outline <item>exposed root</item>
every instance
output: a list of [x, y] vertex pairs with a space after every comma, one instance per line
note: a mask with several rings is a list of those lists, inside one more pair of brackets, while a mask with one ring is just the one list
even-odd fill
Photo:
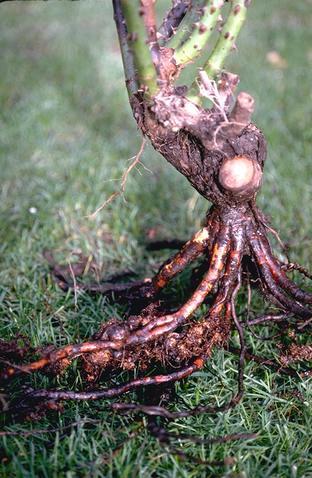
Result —
[[[283, 350], [279, 363], [269, 358], [258, 357], [246, 349], [245, 340], [246, 328], [256, 335], [253, 327], [279, 327], [279, 332], [268, 339], [289, 335], [289, 329], [298, 334], [308, 329], [312, 321], [312, 294], [298, 287], [287, 275], [287, 270], [297, 270], [309, 278], [306, 270], [295, 264], [282, 264], [273, 254], [266, 236], [269, 227], [255, 204], [255, 196], [260, 186], [266, 148], [262, 133], [249, 122], [253, 106], [249, 97], [241, 95], [231, 115], [230, 107], [234, 85], [230, 81], [223, 98], [227, 124], [223, 128], [224, 116], [216, 106], [209, 111], [202, 109], [174, 91], [164, 89], [154, 99], [153, 109], [146, 105], [138, 94], [133, 100], [133, 109], [139, 125], [157, 150], [186, 177], [197, 190], [214, 204], [207, 216], [205, 225], [162, 266], [154, 277], [121, 284], [113, 278], [103, 283], [85, 285], [79, 278], [86, 270], [94, 265], [82, 260], [65, 268], [57, 265], [51, 255], [47, 256], [57, 283], [64, 290], [71, 289], [111, 296], [129, 304], [137, 304], [134, 312], [123, 320], [112, 317], [108, 322], [102, 324], [96, 334], [89, 340], [59, 348], [37, 351], [38, 360], [25, 364], [26, 347], [15, 342], [0, 342], [0, 376], [10, 396], [8, 382], [11, 378], [40, 371], [52, 375], [62, 374], [76, 359], [86, 382], [94, 385], [101, 377], [108, 379], [119, 371], [136, 371], [136, 377], [128, 382], [91, 390], [30, 390], [22, 392], [11, 412], [24, 413], [40, 414], [47, 409], [56, 409], [63, 400], [98, 400], [122, 396], [131, 391], [167, 384], [172, 384], [189, 376], [201, 368], [217, 348], [227, 348], [232, 333], [238, 333], [240, 349], [231, 349], [238, 357], [237, 390], [229, 401], [220, 406], [203, 404], [193, 409], [174, 412], [159, 404], [115, 402], [108, 405], [113, 411], [139, 413], [171, 420], [207, 413], [213, 414], [230, 410], [240, 402], [244, 393], [244, 375], [245, 359], [251, 360], [293, 377], [307, 376], [311, 370], [299, 371], [288, 366], [295, 362], [311, 360], [311, 346], [294, 343]], [[245, 277], [252, 277], [251, 282], [261, 290], [268, 302], [278, 307], [279, 311], [251, 319], [239, 320], [235, 308], [236, 298]], [[193, 275], [199, 280], [187, 300], [172, 310], [162, 300], [162, 292], [176, 276], [200, 258], [201, 264]], [[173, 451], [183, 457], [187, 456], [172, 447], [172, 436], [150, 420], [150, 430]], [[128, 173], [138, 162], [144, 146], [143, 142], [140, 152], [123, 177], [122, 190], [125, 186]], [[239, 439], [247, 436], [232, 435], [230, 439]], [[155, 375], [150, 374], [156, 368], [162, 372]]]
[[283, 270], [292, 271], [294, 270], [297, 271], [303, 275], [307, 278], [311, 280], [312, 280], [312, 274], [304, 267], [298, 264], [293, 262], [288, 262], [290, 263], [284, 263], [280, 266]]
[[241, 440], [248, 440], [257, 438], [257, 433], [241, 433], [233, 434], [217, 437], [205, 438], [201, 438], [191, 435], [180, 433], [182, 434], [176, 434], [170, 433], [163, 427], [157, 424], [154, 417], [150, 416], [148, 418], [148, 429], [153, 436], [162, 444], [167, 447], [170, 453], [178, 456], [184, 460], [202, 465], [214, 466], [223, 466], [233, 464], [235, 463], [235, 459], [230, 457], [225, 458], [223, 461], [209, 461], [203, 460], [186, 453], [180, 449], [176, 448], [172, 443], [177, 440], [182, 441], [186, 440], [191, 443], [205, 445], [210, 445], [218, 443], [224, 443]]
[[[225, 347], [229, 340], [233, 324], [239, 335], [240, 342], [239, 379], [238, 393], [231, 401], [232, 405], [238, 403], [243, 394], [243, 372], [245, 352], [244, 328], [264, 324], [285, 322], [296, 327], [307, 326], [312, 316], [311, 309], [307, 307], [311, 302], [311, 294], [300, 289], [289, 279], [279, 263], [272, 254], [262, 228], [252, 211], [244, 208], [224, 212], [214, 207], [208, 217], [207, 225], [192, 237], [173, 258], [163, 265], [154, 278], [125, 285], [116, 284], [100, 286], [97, 291], [104, 293], [111, 291], [128, 294], [138, 290], [150, 303], [137, 315], [130, 316], [126, 321], [112, 319], [101, 327], [92, 340], [51, 350], [32, 363], [4, 366], [0, 376], [4, 380], [22, 373], [32, 373], [40, 370], [55, 374], [61, 373], [78, 357], [87, 382], [95, 382], [104, 371], [132, 370], [138, 367], [141, 371], [148, 370], [153, 364], [178, 368], [171, 373], [144, 377], [110, 388], [93, 392], [51, 391], [45, 390], [31, 392], [31, 397], [58, 400], [75, 399], [91, 400], [118, 396], [142, 386], [173, 382], [189, 375], [202, 366], [216, 347]], [[273, 315], [269, 314], [242, 323], [238, 320], [235, 310], [235, 298], [241, 284], [243, 258], [246, 253], [250, 254], [259, 272], [258, 282], [264, 291], [268, 291], [284, 312]], [[174, 312], [164, 313], [160, 307], [157, 297], [161, 290], [192, 261], [203, 255], [209, 258], [207, 269], [197, 287], [188, 300]], [[287, 362], [309, 358], [311, 352], [308, 346], [294, 349], [282, 360], [284, 369]], [[206, 315], [195, 321], [192, 316], [212, 292], [214, 297]], [[13, 358], [24, 358], [16, 355], [17, 345], [5, 344], [6, 355], [1, 361], [6, 363]], [[289, 313], [298, 317], [293, 324], [289, 321]], [[11, 353], [14, 348], [15, 355]]]
[[61, 390], [54, 391], [52, 390], [35, 390], [27, 394], [26, 398], [34, 399], [41, 398], [57, 400], [97, 400], [105, 398], [110, 398], [118, 396], [135, 389], [144, 386], [156, 385], [173, 382], [185, 378], [203, 366], [204, 362], [201, 358], [197, 358], [190, 365], [170, 374], [164, 375], [159, 375], [137, 379], [121, 385], [108, 389], [89, 392], [77, 392]]

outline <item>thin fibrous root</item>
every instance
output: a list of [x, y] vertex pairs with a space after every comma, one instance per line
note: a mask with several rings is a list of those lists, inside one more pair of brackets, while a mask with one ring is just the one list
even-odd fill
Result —
[[205, 438], [202, 438], [188, 434], [183, 433], [175, 434], [169, 432], [165, 429], [157, 424], [150, 418], [148, 425], [148, 429], [161, 441], [165, 441], [169, 442], [176, 439], [183, 440], [187, 440], [197, 444], [206, 444], [208, 445], [218, 443], [225, 443], [238, 440], [244, 440], [256, 438], [259, 435], [256, 433], [238, 433], [221, 436]]
[[[245, 358], [248, 360], [253, 361], [261, 365], [263, 365], [279, 373], [295, 378], [301, 378], [306, 375], [309, 370], [306, 370], [298, 372], [294, 369], [282, 365], [276, 361], [269, 358], [259, 356], [254, 354], [247, 350], [245, 352]], [[228, 350], [235, 355], [239, 355], [241, 350], [234, 347], [229, 346]]]

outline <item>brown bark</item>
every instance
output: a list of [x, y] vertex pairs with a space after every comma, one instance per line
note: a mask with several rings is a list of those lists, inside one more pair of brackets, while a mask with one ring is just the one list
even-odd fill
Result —
[[251, 161], [257, 163], [259, 170], [262, 172], [266, 155], [266, 144], [263, 134], [255, 125], [240, 123], [230, 120], [225, 123], [223, 115], [213, 109], [205, 110], [192, 103], [186, 98], [175, 93], [162, 93], [156, 97], [152, 105], [137, 95], [132, 102], [134, 116], [143, 134], [147, 136], [156, 150], [187, 179], [200, 194], [215, 204], [220, 205], [228, 205], [248, 199], [252, 199], [254, 195], [244, 191], [238, 195], [223, 188], [219, 181], [219, 171], [223, 161], [239, 156], [246, 156]]

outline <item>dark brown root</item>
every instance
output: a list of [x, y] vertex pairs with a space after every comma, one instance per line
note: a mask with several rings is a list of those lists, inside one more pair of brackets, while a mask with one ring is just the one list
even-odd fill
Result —
[[281, 267], [283, 270], [290, 271], [297, 271], [304, 276], [309, 279], [312, 280], [312, 274], [304, 267], [296, 263], [292, 262], [287, 262], [289, 263], [281, 263]]
[[[92, 341], [74, 345], [69, 345], [57, 350], [53, 350], [29, 365], [9, 366], [0, 375], [4, 379], [21, 372], [29, 373], [43, 369], [55, 373], [59, 373], [69, 366], [73, 359], [80, 357], [89, 380], [93, 380], [105, 369], [134, 369], [139, 362], [141, 369], [146, 369], [154, 362], [175, 364], [179, 366], [197, 356], [209, 357], [214, 347], [226, 346], [231, 328], [231, 316], [242, 340], [242, 325], [236, 318], [233, 295], [236, 284], [240, 282], [240, 267], [244, 253], [250, 245], [254, 260], [260, 272], [260, 281], [278, 303], [292, 313], [306, 319], [305, 325], [311, 317], [311, 311], [299, 302], [299, 297], [305, 300], [309, 299], [309, 294], [299, 289], [289, 280], [284, 271], [277, 269], [278, 265], [272, 255], [266, 240], [257, 238], [257, 226], [253, 215], [244, 210], [220, 214], [220, 210], [212, 209], [206, 226], [192, 237], [172, 259], [163, 266], [153, 280], [144, 280], [143, 285], [149, 289], [151, 298], [191, 262], [195, 259], [211, 250], [208, 269], [192, 295], [177, 311], [163, 314], [157, 306], [156, 302], [152, 303], [138, 315], [130, 317], [126, 322], [113, 320], [102, 326]], [[189, 321], [193, 314], [216, 287], [218, 291], [207, 315], [199, 321]], [[285, 315], [275, 317], [269, 316], [246, 322], [249, 327], [263, 322], [284, 320]], [[116, 284], [116, 289], [123, 291], [142, 287], [142, 282], [138, 281], [126, 286]], [[298, 299], [295, 303], [287, 294], [294, 293]], [[109, 290], [107, 284], [103, 291]], [[183, 325], [183, 330], [177, 330]]]
[[146, 245], [146, 250], [151, 251], [156, 251], [164, 249], [181, 249], [187, 241], [182, 241], [178, 239], [162, 239], [164, 240], [159, 240], [149, 241]]
[[180, 380], [190, 375], [203, 366], [204, 362], [201, 358], [197, 358], [190, 365], [170, 374], [164, 375], [158, 375], [134, 380], [109, 389], [86, 392], [79, 392], [59, 390], [55, 391], [51, 390], [36, 390], [29, 393], [26, 398], [34, 399], [41, 398], [57, 400], [99, 400], [99, 399], [116, 397], [134, 389], [146, 386], [156, 385], [173, 382]]
[[261, 240], [258, 240], [258, 244], [259, 243], [265, 256], [266, 262], [269, 267], [273, 280], [289, 295], [294, 299], [305, 304], [312, 304], [312, 294], [302, 290], [294, 283], [289, 279], [283, 269], [282, 265], [273, 255], [268, 241], [265, 236], [262, 235]]
[[[252, 209], [242, 208], [224, 210], [212, 207], [205, 227], [198, 232], [168, 261], [160, 269], [155, 278], [126, 284], [99, 284], [97, 288], [90, 288], [89, 292], [118, 293], [124, 297], [140, 297], [146, 300], [144, 307], [137, 315], [133, 315], [124, 320], [113, 319], [102, 325], [92, 340], [43, 352], [37, 361], [27, 364], [10, 364], [11, 360], [20, 361], [24, 359], [24, 347], [20, 351], [15, 344], [0, 344], [0, 359], [5, 366], [0, 373], [0, 377], [4, 381], [19, 374], [41, 371], [58, 375], [68, 368], [74, 359], [78, 359], [86, 381], [94, 384], [104, 372], [107, 377], [119, 370], [139, 370], [139, 377], [126, 383], [105, 388], [85, 391], [59, 390], [25, 390], [18, 401], [7, 412], [32, 417], [39, 417], [48, 410], [59, 410], [60, 402], [68, 400], [99, 400], [121, 396], [131, 391], [174, 383], [198, 371], [211, 356], [215, 348], [228, 347], [232, 329], [237, 332], [240, 344], [239, 349], [229, 349], [239, 357], [238, 364], [237, 391], [229, 401], [218, 407], [204, 404], [192, 409], [175, 412], [157, 404], [116, 402], [107, 406], [111, 409], [123, 413], [140, 413], [149, 416], [150, 431], [173, 453], [185, 458], [172, 444], [174, 439], [187, 439], [196, 443], [206, 444], [234, 439], [252, 439], [254, 434], [236, 434], [226, 437], [203, 440], [187, 435], [173, 436], [157, 423], [153, 417], [169, 420], [173, 420], [205, 413], [213, 414], [230, 410], [240, 402], [244, 393], [244, 374], [245, 360], [251, 360], [292, 377], [309, 376], [310, 370], [298, 371], [288, 366], [292, 363], [311, 359], [311, 346], [292, 345], [281, 354], [279, 363], [269, 358], [259, 357], [246, 350], [245, 330], [274, 324], [281, 325], [280, 333], [272, 337], [282, 336], [290, 328], [298, 333], [311, 323], [310, 294], [300, 289], [290, 281], [280, 263], [275, 259], [263, 234], [263, 229]], [[279, 314], [268, 314], [244, 321], [238, 319], [235, 308], [235, 302], [248, 261], [243, 260], [247, 255], [253, 259], [257, 273], [256, 282], [281, 309]], [[160, 291], [168, 285], [172, 279], [198, 258], [204, 258], [203, 264], [198, 270], [203, 274], [197, 286], [186, 302], [175, 311], [166, 312], [158, 298]], [[196, 321], [194, 314], [206, 301], [209, 295], [208, 311]], [[168, 371], [157, 375], [146, 375], [154, 365]], [[66, 270], [56, 268], [59, 280], [67, 274]], [[79, 265], [74, 271], [79, 272]]]
[[176, 434], [170, 433], [163, 427], [157, 424], [154, 417], [150, 416], [148, 418], [148, 429], [150, 432], [159, 442], [167, 447], [170, 453], [178, 456], [184, 460], [186, 460], [190, 463], [196, 463], [200, 465], [213, 466], [227, 466], [235, 463], [235, 459], [226, 458], [222, 461], [212, 461], [202, 460], [184, 452], [180, 449], [178, 449], [171, 444], [176, 440], [182, 441], [185, 440], [195, 444], [208, 445], [219, 443], [224, 443], [241, 440], [248, 440], [257, 438], [257, 433], [240, 433], [227, 435], [218, 437], [204, 438], [200, 438], [192, 435], [184, 434]]
[[[248, 230], [248, 237], [251, 249], [263, 280], [264, 288], [268, 290], [270, 294], [282, 308], [293, 314], [306, 319], [310, 318], [312, 313], [311, 310], [302, 305], [299, 300], [291, 299], [287, 294], [291, 289], [292, 291], [296, 290], [297, 295], [302, 296], [307, 299], [310, 295], [302, 291], [293, 284], [291, 282], [286, 276], [284, 272], [281, 268], [277, 269], [270, 251], [266, 250], [263, 239], [258, 239], [257, 233], [254, 229]], [[273, 263], [274, 267], [274, 277], [271, 268]]]

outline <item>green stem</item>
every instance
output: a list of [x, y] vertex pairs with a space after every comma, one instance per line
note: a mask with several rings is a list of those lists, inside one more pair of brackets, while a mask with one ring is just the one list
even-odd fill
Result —
[[170, 39], [166, 44], [166, 47], [177, 49], [182, 45], [185, 40], [187, 40], [191, 33], [192, 32], [194, 23], [198, 21], [200, 17], [200, 11], [203, 6], [207, 3], [207, 0], [193, 0], [191, 5], [188, 10], [178, 28], [176, 32]]
[[159, 35], [160, 35], [159, 42], [162, 46], [166, 46], [166, 44], [175, 34], [177, 30], [183, 19], [187, 13], [190, 7], [189, 0], [177, 0], [173, 2], [172, 7], [166, 14], [162, 20], [162, 22], [158, 29]]
[[113, 0], [114, 18], [116, 25], [120, 46], [121, 51], [124, 70], [125, 74], [126, 84], [127, 89], [129, 98], [138, 91], [139, 87], [136, 74], [134, 63], [133, 55], [128, 42], [128, 33], [125, 21], [119, 0]]
[[151, 95], [158, 91], [155, 67], [152, 61], [150, 49], [146, 42], [146, 35], [145, 28], [140, 11], [139, 1], [135, 0], [115, 0], [115, 3], [119, 3], [123, 16], [125, 20], [128, 34], [127, 35], [127, 41], [128, 47], [132, 52], [134, 65], [140, 89], [148, 89], [148, 94]]
[[211, 79], [215, 78], [220, 72], [226, 58], [235, 45], [235, 42], [245, 20], [247, 11], [247, 6], [249, 2], [245, 0], [232, 0], [232, 4], [230, 12], [220, 34], [220, 36], [209, 58], [203, 68]]
[[202, 15], [194, 25], [193, 31], [186, 41], [175, 51], [174, 57], [177, 64], [185, 64], [193, 60], [197, 57], [201, 55], [202, 51], [206, 46], [209, 38], [213, 32], [217, 23], [223, 4], [223, 0], [207, 0], [205, 5], [202, 9]]
[[[211, 79], [215, 79], [220, 74], [226, 58], [233, 48], [238, 35], [246, 18], [247, 9], [250, 3], [248, 0], [231, 0], [232, 2], [231, 9], [222, 29], [220, 36], [215, 46], [206, 63], [204, 64], [203, 69]], [[198, 88], [198, 83], [199, 77], [192, 84], [187, 95], [189, 100], [199, 105], [202, 103], [202, 99], [199, 95]]]

